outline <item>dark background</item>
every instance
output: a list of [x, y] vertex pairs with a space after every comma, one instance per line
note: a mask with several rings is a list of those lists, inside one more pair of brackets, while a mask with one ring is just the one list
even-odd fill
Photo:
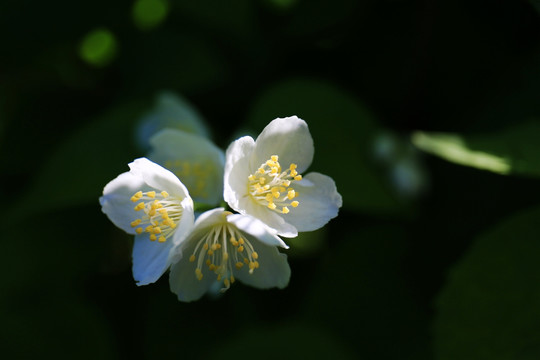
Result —
[[[414, 130], [443, 131], [480, 135], [505, 132], [506, 127], [540, 116], [540, 20], [535, 1], [503, 1], [297, 0], [169, 1], [166, 18], [154, 26], [134, 21], [132, 1], [5, 1], [0, 2], [0, 163], [2, 170], [0, 328], [0, 354], [6, 358], [106, 359], [205, 358], [466, 359], [539, 359], [540, 351], [540, 181], [531, 177], [503, 176], [450, 163], [415, 151], [408, 140]], [[134, 145], [135, 126], [141, 116], [152, 109], [156, 95], [166, 89], [186, 97], [208, 122], [215, 142], [224, 149], [240, 132], [258, 133], [271, 119], [295, 114], [308, 121], [317, 152], [311, 169], [333, 176], [345, 202], [339, 216], [321, 230], [292, 241], [288, 252], [293, 277], [285, 290], [259, 291], [236, 283], [224, 296], [183, 304], [169, 290], [166, 276], [152, 286], [136, 287], [130, 273], [131, 238], [115, 228], [101, 212], [98, 199], [105, 184], [123, 171], [132, 160], [145, 154]], [[97, 65], [83, 59], [79, 50], [85, 36], [95, 29], [107, 29], [116, 38], [115, 54]], [[393, 151], [377, 156], [376, 146], [381, 138], [392, 139]], [[412, 163], [402, 177], [395, 167]]]

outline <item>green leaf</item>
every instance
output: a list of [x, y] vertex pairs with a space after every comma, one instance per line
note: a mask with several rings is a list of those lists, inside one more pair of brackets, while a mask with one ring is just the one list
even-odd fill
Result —
[[468, 166], [501, 174], [511, 174], [540, 177], [540, 143], [537, 138], [540, 133], [540, 121], [528, 121], [494, 133], [481, 135], [464, 135], [445, 133], [416, 132], [412, 134], [412, 141], [415, 146], [424, 151], [461, 165]]
[[308, 272], [293, 272], [293, 279], [298, 282], [311, 281], [311, 289], [303, 306], [304, 316], [336, 334], [357, 349], [359, 359], [409, 359], [419, 360], [428, 358], [428, 326], [427, 315], [422, 310], [411, 289], [407, 273], [409, 255], [403, 227], [395, 226], [360, 226], [347, 223], [338, 218], [336, 222], [339, 232], [329, 236], [329, 246], [319, 266]]
[[162, 23], [166, 18], [169, 11], [169, 3], [165, 0], [138, 0], [133, 4], [132, 13], [133, 20], [137, 27], [142, 30], [147, 30], [152, 29], [156, 27]]
[[116, 55], [117, 49], [117, 42], [113, 33], [107, 29], [103, 28], [99, 28], [88, 33], [81, 42], [79, 50], [79, 54], [82, 59], [93, 66], [100, 67], [106, 66], [113, 60]]
[[266, 90], [255, 103], [250, 113], [248, 125], [259, 132], [272, 120], [278, 117], [297, 115], [308, 123], [315, 145], [315, 161], [308, 171], [317, 171], [330, 176], [336, 181], [338, 190], [343, 197], [344, 207], [371, 212], [386, 212], [396, 210], [399, 204], [370, 160], [373, 152], [373, 137], [378, 131], [378, 127], [372, 114], [364, 107], [360, 101], [336, 86], [316, 79], [294, 79], [281, 82]]
[[540, 229], [539, 224], [540, 208], [535, 208], [507, 219], [476, 239], [469, 251], [450, 273], [448, 282], [438, 298], [434, 331], [436, 358], [440, 360], [461, 359], [488, 360], [529, 360], [538, 359], [540, 352]]
[[358, 359], [351, 350], [342, 340], [326, 329], [317, 327], [311, 324], [295, 323], [284, 323], [271, 327], [257, 325], [255, 323], [250, 326], [242, 328], [238, 331], [226, 334], [206, 350], [210, 353], [205, 357], [209, 359], [216, 358], [233, 359], [242, 354], [253, 354], [258, 360], [270, 360], [282, 358], [327, 359]]
[[50, 157], [36, 172], [35, 180], [29, 189], [15, 205], [10, 214], [24, 214], [25, 218], [36, 213], [77, 205], [96, 204], [104, 186], [111, 180], [123, 172], [128, 171], [128, 163], [133, 160], [133, 125], [148, 105], [140, 102], [118, 107], [96, 119], [75, 133], [57, 148]]

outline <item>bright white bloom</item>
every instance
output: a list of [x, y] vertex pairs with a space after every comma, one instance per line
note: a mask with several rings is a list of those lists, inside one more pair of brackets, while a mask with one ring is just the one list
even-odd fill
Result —
[[105, 186], [100, 202], [103, 211], [115, 225], [130, 234], [136, 235], [133, 250], [133, 275], [138, 285], [144, 285], [155, 282], [169, 267], [174, 259], [174, 249], [183, 241], [192, 228], [194, 223], [193, 202], [186, 188], [174, 174], [145, 158], [140, 158], [129, 164], [130, 171], [120, 175]]
[[190, 194], [194, 201], [212, 205], [218, 204], [222, 201], [223, 185], [224, 152], [205, 138], [175, 129], [165, 129], [154, 135], [150, 140], [152, 151], [148, 154], [148, 158], [173, 172], [188, 189]]
[[198, 299], [217, 283], [221, 284], [223, 291], [227, 290], [237, 279], [247, 285], [262, 289], [274, 287], [283, 288], [289, 283], [290, 271], [286, 255], [282, 254], [277, 250], [277, 246], [288, 248], [286, 244], [266, 226], [255, 218], [226, 211], [221, 207], [204, 213], [198, 217], [193, 230], [189, 236], [176, 251], [181, 259], [172, 265], [169, 279], [171, 290], [178, 295], [180, 301], [193, 301]]
[[296, 237], [299, 231], [311, 231], [320, 228], [337, 215], [342, 203], [342, 199], [333, 180], [328, 176], [312, 172], [303, 177], [301, 173], [305, 171], [312, 162], [314, 151], [313, 141], [305, 121], [295, 117], [278, 118], [269, 123], [255, 141], [249, 136], [242, 137], [231, 144], [226, 153], [224, 180], [224, 198], [231, 208], [243, 214], [247, 214], [257, 218], [273, 229], [280, 235], [287, 237]]
[[136, 132], [137, 141], [140, 147], [145, 150], [149, 148], [149, 139], [160, 130], [167, 128], [177, 129], [203, 137], [209, 138], [209, 133], [202, 117], [194, 107], [185, 99], [178, 95], [171, 92], [163, 92], [157, 96], [154, 108], [142, 117], [137, 127]]

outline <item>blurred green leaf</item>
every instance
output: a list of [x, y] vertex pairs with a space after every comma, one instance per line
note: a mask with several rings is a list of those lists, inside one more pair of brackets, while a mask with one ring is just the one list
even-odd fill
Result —
[[315, 156], [313, 165], [308, 171], [317, 171], [330, 176], [336, 181], [337, 187], [343, 198], [345, 207], [364, 211], [383, 212], [396, 210], [398, 203], [370, 160], [373, 149], [373, 137], [378, 131], [378, 127], [372, 114], [363, 106], [361, 102], [334, 85], [313, 79], [294, 79], [281, 82], [266, 90], [255, 103], [250, 113], [248, 125], [259, 131], [275, 118], [296, 115], [305, 120], [308, 124], [315, 143]]
[[540, 121], [528, 121], [494, 133], [480, 135], [463, 135], [447, 133], [440, 133], [416, 132], [412, 134], [412, 143], [420, 149], [455, 163], [501, 174], [511, 174], [540, 177], [540, 143], [537, 138], [540, 133]]
[[2, 321], [0, 332], [2, 354], [3, 358], [36, 359], [44, 358], [67, 359], [113, 359], [117, 358], [113, 335], [99, 310], [83, 298], [76, 295], [67, 288], [57, 289], [42, 285], [38, 280], [22, 291], [0, 295], [0, 317]]
[[[289, 21], [284, 27], [286, 32], [289, 36], [300, 37], [304, 37], [315, 34], [325, 34], [327, 37], [331, 33], [330, 29], [335, 31], [335, 27], [350, 20], [353, 14], [358, 15], [357, 6], [363, 6], [362, 2], [351, 0], [320, 0], [318, 1], [299, 1], [298, 4], [292, 3], [294, 11]], [[289, 5], [290, 1], [282, 1], [273, 0], [274, 4], [282, 3], [284, 5]]]
[[326, 248], [327, 244], [326, 239], [327, 232], [326, 227], [324, 227], [315, 231], [307, 232], [303, 232], [299, 233], [297, 237], [293, 238], [288, 238], [284, 241], [291, 247], [287, 252], [288, 256], [293, 257], [304, 257], [315, 256]]
[[133, 5], [132, 14], [134, 22], [139, 29], [146, 30], [151, 29], [157, 26], [162, 23], [165, 19], [169, 11], [169, 3], [165, 0], [137, 0]]
[[266, 359], [271, 360], [282, 358], [309, 359], [358, 359], [342, 341], [332, 333], [325, 329], [308, 324], [296, 323], [284, 323], [277, 326], [267, 327], [254, 325], [220, 338], [220, 341], [207, 349], [209, 354], [205, 357], [209, 359], [216, 358], [233, 359], [242, 354], [251, 354], [257, 358], [262, 360]]
[[96, 204], [104, 186], [111, 180], [123, 172], [128, 171], [128, 163], [133, 160], [133, 125], [149, 105], [142, 102], [132, 104], [125, 104], [114, 109], [93, 121], [75, 133], [57, 148], [46, 162], [36, 172], [33, 184], [30, 188], [15, 205], [11, 215], [24, 214], [25, 218], [33, 214], [54, 209], [85, 204]]
[[529, 0], [529, 1], [540, 14], [540, 0]]
[[264, 3], [267, 4], [272, 7], [279, 10], [285, 11], [289, 10], [298, 4], [299, 0], [264, 0]]
[[226, 2], [219, 0], [208, 0], [206, 1], [183, 1], [175, 2], [174, 9], [187, 18], [197, 24], [197, 27], [204, 28], [208, 28], [214, 30], [215, 34], [222, 36], [229, 35], [228, 42], [238, 37], [249, 37], [256, 33], [255, 26], [255, 5], [253, 1], [247, 0], [231, 0]]
[[438, 313], [435, 320], [434, 331], [436, 356], [440, 360], [468, 359], [475, 360], [529, 360], [538, 359], [540, 352], [540, 229], [539, 225], [540, 208], [535, 208], [509, 218], [477, 238], [465, 256], [451, 271], [447, 284], [439, 296], [437, 302]]
[[[145, 92], [149, 89], [160, 89], [174, 87], [175, 90], [185, 95], [195, 93], [202, 93], [222, 85], [230, 80], [230, 69], [227, 65], [227, 61], [222, 50], [200, 32], [169, 32], [164, 30], [150, 34], [141, 38], [136, 48], [131, 48], [131, 53], [126, 49], [125, 56], [134, 58], [138, 60], [125, 63], [120, 70], [126, 78], [127, 87], [143, 88]], [[144, 69], [140, 68], [143, 63]], [[134, 72], [138, 76], [133, 76]]]
[[117, 50], [117, 42], [113, 33], [107, 29], [103, 28], [99, 28], [91, 31], [84, 37], [80, 44], [79, 53], [82, 59], [93, 66], [101, 67], [108, 65], [115, 57]]
[[[422, 312], [419, 304], [415, 302], [415, 294], [411, 292], [411, 285], [407, 282], [406, 261], [408, 257], [407, 243], [403, 236], [404, 229], [397, 226], [362, 226], [340, 223], [338, 238], [332, 238], [333, 242], [325, 252], [325, 256], [317, 271], [309, 271], [309, 278], [312, 282], [311, 290], [303, 307], [304, 315], [307, 319], [316, 319], [317, 323], [336, 334], [343, 340], [355, 347], [360, 359], [408, 359], [413, 360], [428, 359], [428, 328], [427, 314]], [[334, 226], [343, 220], [337, 218]], [[297, 272], [292, 275], [298, 277], [301, 273]]]

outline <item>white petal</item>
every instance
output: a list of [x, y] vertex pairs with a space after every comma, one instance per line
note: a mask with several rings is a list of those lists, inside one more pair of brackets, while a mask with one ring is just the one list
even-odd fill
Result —
[[196, 263], [189, 262], [189, 258], [193, 252], [196, 245], [201, 238], [207, 234], [210, 228], [223, 221], [224, 208], [217, 208], [205, 212], [198, 217], [190, 234], [174, 252], [176, 253], [173, 259], [169, 280], [171, 291], [177, 294], [179, 300], [187, 302], [197, 300], [210, 289], [216, 278], [214, 273], [209, 271], [207, 267], [202, 267], [203, 278], [200, 282], [197, 278], [195, 274]]
[[218, 208], [209, 210], [200, 215], [197, 219], [195, 223], [194, 231], [201, 231], [205, 228], [212, 227], [217, 223], [223, 221], [224, 208]]
[[167, 270], [173, 261], [177, 261], [181, 256], [179, 249], [182, 243], [191, 232], [194, 225], [193, 201], [187, 196], [181, 203], [183, 209], [182, 216], [176, 227], [172, 236], [162, 243], [158, 241], [150, 241], [148, 234], [136, 235], [133, 250], [133, 275], [138, 285], [145, 285], [157, 281], [162, 274]]
[[188, 195], [188, 191], [176, 176], [168, 170], [157, 164], [145, 158], [139, 158], [130, 163], [129, 166], [133, 174], [140, 177], [151, 187], [159, 191], [165, 190], [171, 195], [179, 197], [183, 199]]
[[234, 269], [234, 276], [243, 283], [261, 289], [266, 289], [274, 287], [283, 288], [287, 286], [290, 278], [291, 271], [287, 261], [287, 255], [279, 253], [276, 246], [270, 246], [258, 241], [253, 237], [247, 234], [246, 239], [250, 241], [255, 250], [259, 255], [257, 260], [259, 264], [259, 268], [255, 269], [251, 275], [247, 266], [242, 267], [240, 270]]
[[166, 240], [171, 242], [175, 245], [171, 250], [167, 261], [169, 265], [174, 262], [178, 261], [181, 256], [179, 249], [183, 241], [190, 235], [194, 228], [194, 217], [193, 202], [190, 197], [186, 197], [181, 203], [183, 209], [182, 216], [178, 224], [172, 237]]
[[137, 137], [139, 145], [144, 149], [149, 149], [149, 138], [161, 129], [168, 128], [177, 129], [207, 138], [209, 137], [207, 128], [202, 118], [195, 108], [186, 100], [176, 94], [168, 92], [164, 92], [158, 96], [154, 109], [146, 114], [140, 121], [137, 127]]
[[278, 118], [269, 123], [257, 138], [255, 148], [250, 159], [250, 168], [256, 170], [260, 165], [268, 160], [273, 155], [278, 155], [280, 164], [284, 167], [287, 167], [293, 163], [297, 164], [297, 169], [299, 173], [304, 172], [309, 166], [313, 160], [314, 150], [313, 140], [311, 136], [306, 122], [295, 116], [284, 118]]
[[209, 134], [201, 115], [199, 113], [187, 100], [176, 94], [168, 92], [161, 93], [157, 100], [157, 111], [164, 120], [164, 125], [169, 128], [173, 127], [178, 128], [184, 131], [208, 138]]
[[170, 264], [168, 262], [169, 254], [171, 250], [175, 246], [173, 242], [169, 240], [163, 243], [156, 241], [150, 241], [147, 234], [136, 235], [133, 250], [133, 268], [132, 266], [133, 276], [139, 286], [149, 284], [157, 281], [162, 274], [166, 271]]
[[251, 174], [248, 160], [255, 146], [254, 140], [250, 136], [245, 136], [233, 142], [226, 151], [226, 160], [224, 174], [224, 200], [235, 210], [240, 212], [239, 203], [240, 198], [247, 194], [247, 188], [248, 176]]
[[196, 201], [211, 204], [220, 203], [223, 192], [224, 153], [211, 142], [204, 138], [180, 130], [172, 129], [166, 129], [159, 132], [150, 139], [151, 144], [153, 149], [148, 156], [151, 160], [160, 164], [173, 172], [188, 189], [192, 198]]
[[129, 172], [127, 172], [120, 175], [106, 185], [103, 191], [103, 196], [99, 198], [102, 210], [115, 225], [130, 234], [135, 234], [135, 229], [131, 227], [130, 223], [140, 216], [134, 209], [135, 204], [130, 200], [133, 195], [140, 190], [144, 192], [152, 189], [144, 183], [142, 178], [136, 176]]
[[323, 226], [331, 219], [337, 216], [339, 208], [342, 206], [342, 197], [338, 192], [334, 181], [328, 176], [318, 173], [308, 173], [302, 181], [295, 183], [294, 189], [301, 195], [296, 199], [299, 201], [299, 206], [295, 208], [291, 208], [289, 213], [282, 216], [286, 221], [296, 227], [297, 231], [310, 231], [318, 229]]
[[186, 241], [182, 247], [182, 258], [171, 266], [171, 271], [169, 277], [170, 290], [177, 295], [180, 301], [188, 302], [197, 300], [209, 290], [216, 278], [214, 273], [209, 271], [207, 267], [203, 266], [202, 269], [203, 276], [202, 280], [198, 280], [195, 274], [196, 263], [189, 261], [189, 258], [193, 252], [195, 247], [201, 236], [204, 236], [204, 233], [197, 232], [192, 234]]
[[275, 231], [278, 235], [291, 238], [292, 237], [296, 237], [298, 233], [295, 227], [288, 223], [277, 213], [264, 206], [257, 203], [249, 195], [239, 199], [238, 206], [240, 213], [244, 215], [250, 215], [260, 220]]
[[267, 245], [274, 246], [279, 246], [288, 249], [288, 247], [283, 241], [283, 240], [273, 233], [273, 231], [263, 223], [255, 218], [247, 215], [234, 214], [227, 216], [227, 221], [232, 224], [233, 224], [240, 230], [251, 235]]

